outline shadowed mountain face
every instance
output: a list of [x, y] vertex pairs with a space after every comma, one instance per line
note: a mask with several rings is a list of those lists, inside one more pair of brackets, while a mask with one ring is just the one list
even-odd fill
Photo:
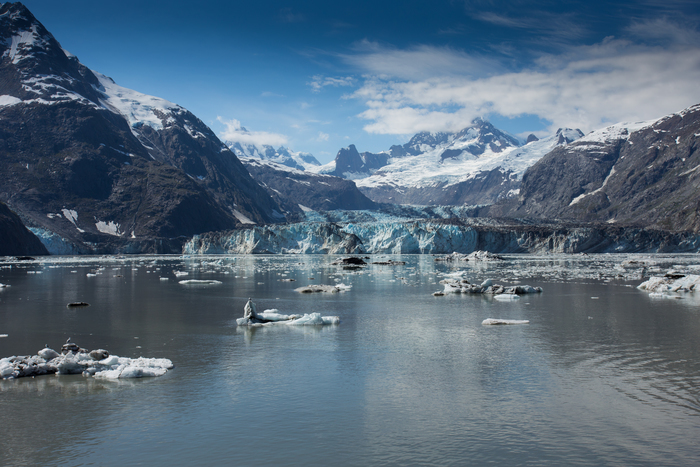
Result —
[[40, 240], [25, 227], [19, 217], [8, 208], [5, 204], [0, 202], [0, 256], [29, 255], [46, 255], [48, 252]]
[[187, 236], [207, 231], [234, 228], [241, 225], [241, 219], [258, 223], [268, 223], [284, 220], [277, 203], [251, 177], [237, 158], [204, 123], [185, 109], [170, 102], [118, 86], [110, 78], [91, 71], [62, 49], [58, 43], [23, 5], [5, 3], [0, 9], [0, 197], [31, 226], [54, 232], [86, 252], [102, 251], [93, 244], [105, 244], [107, 250], [129, 246], [130, 251], [154, 250], [154, 239]]
[[269, 161], [265, 161], [255, 158], [240, 158], [252, 177], [266, 188], [275, 201], [287, 211], [288, 215], [295, 212], [301, 214], [301, 210], [308, 209], [319, 211], [324, 211], [341, 209], [346, 210], [357, 210], [376, 209], [377, 205], [358, 190], [354, 182], [335, 176], [319, 174], [293, 169], [287, 166]]
[[518, 202], [494, 207], [492, 214], [549, 219], [604, 222], [613, 224], [650, 226], [675, 231], [691, 230], [700, 233], [700, 154], [698, 150], [700, 130], [700, 104], [652, 122], [637, 124], [618, 124], [592, 133], [566, 146], [557, 148], [548, 154], [525, 173]]

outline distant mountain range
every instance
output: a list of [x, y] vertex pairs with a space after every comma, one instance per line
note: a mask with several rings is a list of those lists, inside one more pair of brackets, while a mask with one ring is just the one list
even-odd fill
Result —
[[[260, 145], [235, 141], [223, 141], [237, 156], [242, 157], [254, 158], [272, 162], [287, 166], [294, 169], [303, 170], [308, 170], [321, 165], [319, 161], [310, 153], [298, 152], [291, 151], [287, 148], [282, 146], [276, 149], [270, 145]], [[242, 133], [247, 133], [246, 129], [242, 127]]]
[[[700, 133], [700, 104], [654, 121], [618, 124], [585, 135], [579, 130], [561, 129], [550, 137], [522, 142], [480, 118], [458, 133], [418, 133], [404, 145], [396, 145], [381, 153], [359, 152], [354, 145], [341, 149], [333, 162], [322, 166], [311, 154], [270, 146], [221, 141], [199, 118], [174, 103], [118, 86], [113, 80], [84, 66], [61, 46], [21, 3], [0, 4], [0, 239], [17, 246], [16, 252], [43, 252], [22, 224], [30, 228], [53, 253], [179, 253], [187, 239], [204, 232], [246, 228], [252, 225], [295, 222], [315, 218], [308, 211], [388, 209], [386, 204], [468, 206], [473, 215], [518, 218], [527, 223], [556, 221], [606, 223], [601, 232], [613, 232], [617, 226], [641, 226], [674, 231], [700, 231], [700, 157], [697, 150]], [[431, 209], [418, 209], [414, 212], [429, 213]]]
[[375, 202], [428, 205], [492, 204], [500, 199], [517, 195], [523, 172], [555, 147], [565, 145], [584, 135], [580, 130], [561, 129], [553, 136], [540, 140], [532, 136], [527, 144], [522, 145], [518, 139], [496, 128], [490, 122], [477, 118], [471, 125], [457, 133], [418, 133], [404, 146], [393, 146], [386, 152], [376, 154], [365, 152], [359, 153], [354, 145], [340, 150], [334, 161], [325, 165], [308, 169], [315, 172], [331, 174], [354, 180], [361, 191]]

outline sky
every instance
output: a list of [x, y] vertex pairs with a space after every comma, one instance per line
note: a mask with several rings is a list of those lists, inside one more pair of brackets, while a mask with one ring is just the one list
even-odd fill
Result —
[[25, 0], [25, 4], [63, 46], [89, 68], [112, 77], [117, 84], [182, 105], [210, 126], [222, 139], [280, 146], [311, 153], [322, 163], [332, 161], [339, 149], [354, 143], [359, 151], [379, 152], [404, 143], [419, 131], [460, 131], [476, 117], [486, 118], [499, 128], [524, 139], [531, 133], [543, 137], [562, 127], [579, 128], [585, 133], [618, 122], [654, 119], [700, 103], [700, 4], [697, 0], [577, 1], [478, 0], [384, 1], [273, 0], [239, 1]]

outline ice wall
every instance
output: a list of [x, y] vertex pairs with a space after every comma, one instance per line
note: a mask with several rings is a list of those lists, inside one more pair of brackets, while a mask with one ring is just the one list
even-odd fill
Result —
[[623, 229], [619, 227], [584, 227], [509, 225], [468, 225], [463, 222], [411, 221], [407, 222], [386, 222], [336, 223], [308, 222], [293, 224], [255, 227], [232, 231], [207, 233], [193, 237], [183, 248], [184, 254], [253, 254], [257, 253], [320, 254], [448, 254], [453, 252], [466, 253], [482, 250], [498, 253], [550, 253], [611, 252], [623, 253], [638, 252], [700, 252], [700, 235], [688, 233], [674, 233], [636, 228]]

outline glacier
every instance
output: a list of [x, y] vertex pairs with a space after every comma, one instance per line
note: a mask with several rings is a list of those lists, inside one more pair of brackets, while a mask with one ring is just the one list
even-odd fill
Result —
[[554, 223], [550, 225], [500, 224], [484, 219], [429, 220], [370, 222], [305, 222], [282, 225], [257, 226], [222, 232], [211, 232], [194, 236], [183, 245], [183, 254], [200, 255], [211, 254], [450, 254], [454, 252], [465, 254], [480, 250], [496, 253], [565, 253], [700, 252], [700, 235], [691, 233], [676, 233], [640, 228], [621, 228], [608, 225], [591, 225], [571, 226]]

